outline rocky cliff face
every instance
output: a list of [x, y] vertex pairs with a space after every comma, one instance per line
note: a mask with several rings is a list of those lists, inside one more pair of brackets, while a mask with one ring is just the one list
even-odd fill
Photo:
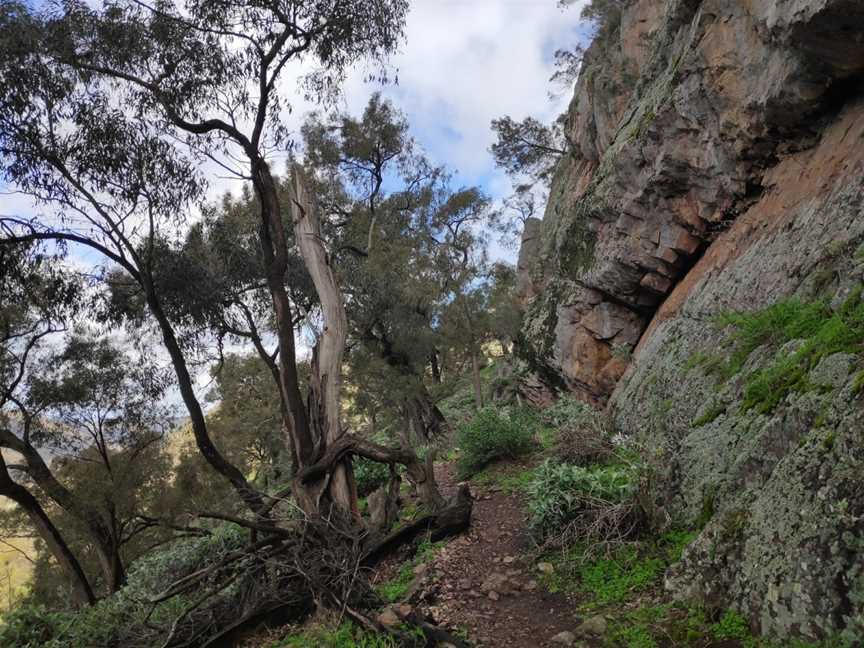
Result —
[[862, 356], [857, 347], [821, 357], [798, 386], [767, 409], [748, 405], [748, 377], [801, 347], [794, 339], [781, 349], [758, 347], [735, 372], [711, 372], [705, 358], [723, 359], [734, 351], [735, 328], [718, 324], [718, 316], [735, 311], [758, 311], [794, 296], [803, 304], [823, 299], [836, 311], [859, 297], [864, 271], [864, 8], [859, 0], [635, 0], [625, 10], [619, 25], [596, 40], [588, 52], [569, 113], [568, 130], [575, 152], [559, 164], [540, 232], [533, 236], [536, 249], [520, 257], [521, 285], [527, 304], [521, 351], [535, 373], [551, 386], [569, 389], [588, 401], [608, 405], [620, 431], [638, 436], [664, 471], [655, 495], [658, 514], [669, 523], [706, 526], [667, 581], [676, 594], [735, 608], [748, 616], [757, 630], [780, 636], [825, 637], [842, 630], [862, 633], [864, 601], [864, 399], [858, 397]]

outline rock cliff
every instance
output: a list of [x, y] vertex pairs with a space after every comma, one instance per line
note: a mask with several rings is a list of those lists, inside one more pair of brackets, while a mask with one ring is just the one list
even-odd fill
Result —
[[[766, 635], [821, 638], [845, 631], [851, 636], [864, 635], [864, 401], [860, 342], [802, 359], [802, 339], [747, 348], [733, 368], [739, 336], [724, 315], [742, 311], [758, 313], [776, 304], [825, 304], [820, 316], [832, 321], [857, 308], [864, 272], [864, 8], [860, 0], [634, 0], [588, 49], [568, 116], [568, 136], [574, 151], [558, 164], [542, 226], [533, 226], [520, 259], [520, 289], [527, 307], [520, 350], [534, 374], [552, 388], [571, 390], [586, 401], [608, 406], [619, 430], [640, 439], [661, 470], [653, 495], [660, 522], [701, 527], [701, 534], [666, 578], [675, 594], [737, 609]], [[783, 361], [802, 376], [771, 400], [753, 404], [754, 377]]]

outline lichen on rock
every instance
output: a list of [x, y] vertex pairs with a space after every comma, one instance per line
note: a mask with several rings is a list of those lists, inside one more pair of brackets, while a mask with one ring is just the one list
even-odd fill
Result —
[[827, 313], [839, 311], [864, 281], [864, 6], [850, 0], [756, 0], [742, 4], [708, 0], [633, 1], [627, 5], [619, 27], [589, 48], [567, 120], [574, 153], [561, 162], [552, 187], [532, 265], [519, 271], [531, 280], [520, 352], [547, 382], [600, 406], [608, 402], [618, 430], [636, 437], [659, 468], [651, 498], [657, 523], [704, 527], [666, 580], [675, 595], [738, 611], [759, 631], [773, 636], [818, 639], [841, 633], [864, 642], [864, 440], [861, 435], [864, 412], [864, 351], [859, 344], [797, 366], [802, 379], [755, 407], [748, 404], [748, 380], [800, 350], [803, 340], [757, 346], [731, 371], [726, 370], [735, 342], [735, 328], [717, 323], [725, 312], [758, 312], [786, 299], [824, 303]]

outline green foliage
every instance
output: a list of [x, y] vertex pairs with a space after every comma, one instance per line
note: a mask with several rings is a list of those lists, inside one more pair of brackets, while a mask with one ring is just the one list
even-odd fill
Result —
[[[269, 368], [257, 355], [226, 354], [216, 371], [211, 372], [216, 384], [208, 399], [218, 402], [218, 407], [213, 408], [208, 415], [208, 428], [214, 441], [227, 458], [264, 489], [274, 489], [276, 483], [283, 482], [290, 477], [290, 459], [281, 427], [280, 399], [278, 387]], [[298, 369], [301, 381], [301, 391], [305, 390], [307, 364], [299, 364]]]
[[380, 584], [377, 588], [378, 593], [383, 599], [389, 603], [393, 603], [399, 601], [407, 591], [413, 579], [413, 564], [407, 563], [402, 566], [397, 574], [391, 579]]
[[733, 340], [735, 347], [731, 357], [729, 371], [733, 374], [739, 371], [752, 351], [761, 345], [779, 346], [791, 340], [808, 338], [817, 332], [825, 320], [831, 317], [832, 313], [825, 300], [806, 304], [795, 297], [775, 303], [764, 310], [753, 312], [727, 313], [718, 318], [719, 325], [734, 327]]
[[515, 471], [513, 466], [492, 466], [473, 477], [472, 482], [478, 485], [490, 486], [493, 485], [498, 487], [510, 494], [515, 494], [526, 493], [534, 477], [534, 469], [516, 469]]
[[660, 540], [659, 545], [662, 552], [665, 552], [665, 560], [670, 564], [674, 564], [680, 560], [685, 548], [693, 542], [699, 533], [695, 531], [685, 530], [678, 529], [666, 532], [660, 536]]
[[[74, 612], [47, 612], [44, 607], [37, 605], [22, 605], [3, 617], [3, 622], [0, 626], [0, 645], [27, 648], [89, 648], [142, 647], [161, 644], [159, 625], [166, 627], [182, 614], [189, 601], [181, 597], [173, 597], [152, 608], [145, 602], [156, 597], [169, 583], [218, 561], [244, 545], [247, 537], [246, 532], [232, 523], [215, 529], [211, 536], [180, 541], [136, 561], [129, 570], [127, 585], [117, 593], [100, 600], [96, 605]], [[231, 596], [230, 588], [224, 595]]]
[[715, 502], [715, 488], [713, 485], [709, 485], [703, 495], [700, 510], [700, 514], [696, 521], [696, 527], [700, 529], [704, 528], [707, 523], [712, 519], [716, 511]]
[[854, 378], [852, 389], [853, 393], [857, 395], [861, 394], [864, 389], [864, 370], [857, 372]]
[[[764, 414], [770, 413], [791, 393], [822, 389], [810, 380], [809, 373], [824, 357], [841, 352], [861, 354], [864, 341], [864, 303], [861, 299], [862, 287], [858, 287], [835, 312], [826, 300], [804, 302], [796, 298], [781, 301], [761, 311], [746, 313], [728, 313], [719, 318], [718, 324], [735, 328], [731, 339], [733, 348], [727, 361], [711, 355], [693, 355], [686, 366], [702, 366], [706, 371], [727, 379], [741, 371], [747, 359], [756, 348], [766, 345], [776, 349], [793, 340], [801, 341], [796, 349], [787, 354], [777, 353], [771, 361], [748, 376], [745, 384], [742, 408]], [[719, 405], [695, 422], [694, 426], [707, 423], [719, 414]]]
[[747, 640], [751, 639], [751, 635], [749, 627], [745, 618], [738, 613], [732, 610], [728, 610], [721, 618], [720, 620], [711, 627], [712, 634], [719, 639], [739, 640], [746, 644]]
[[497, 408], [488, 407], [478, 411], [472, 420], [459, 426], [456, 435], [456, 442], [462, 453], [458, 463], [458, 470], [461, 476], [470, 476], [494, 460], [502, 458], [515, 458], [530, 451], [533, 443], [533, 436], [538, 427], [537, 417], [528, 409], [501, 410]]
[[553, 405], [541, 411], [541, 418], [543, 422], [554, 427], [559, 428], [574, 420], [581, 420], [592, 409], [587, 404], [577, 399], [571, 395], [566, 395], [559, 398]]
[[337, 627], [318, 626], [302, 633], [290, 635], [270, 645], [269, 648], [397, 648], [398, 644], [394, 638], [386, 635], [372, 633], [362, 629], [349, 622], [345, 622]]
[[135, 562], [128, 571], [128, 583], [124, 591], [127, 595], [145, 597], [149, 594], [161, 591], [168, 582], [194, 572], [243, 547], [248, 540], [248, 533], [241, 527], [232, 523], [226, 523], [217, 527], [207, 536], [178, 541], [159, 551], [151, 553]]
[[631, 593], [641, 591], [655, 584], [662, 575], [667, 563], [661, 557], [655, 556], [640, 557], [638, 550], [633, 547], [625, 547], [615, 553], [612, 557], [601, 559], [585, 564], [579, 571], [580, 589], [591, 595], [593, 604], [604, 605], [625, 600]]
[[586, 465], [608, 462], [614, 458], [614, 449], [611, 441], [612, 429], [608, 416], [571, 396], [560, 398], [552, 407], [541, 412], [542, 420], [554, 429], [554, 455], [563, 462], [580, 465]]
[[637, 625], [624, 627], [617, 629], [612, 633], [612, 637], [618, 644], [627, 648], [654, 648], [658, 645], [651, 635], [648, 629], [642, 626]]
[[476, 412], [474, 395], [472, 383], [467, 376], [463, 376], [442, 385], [436, 386], [436, 392], [443, 397], [439, 402], [440, 409], [447, 420], [458, 426], [468, 422], [472, 419]]
[[580, 592], [587, 595], [585, 609], [593, 609], [629, 600], [631, 596], [657, 586], [667, 567], [679, 560], [684, 549], [696, 536], [695, 532], [683, 530], [674, 530], [643, 542], [624, 545], [607, 555], [597, 556], [587, 551], [592, 548], [585, 543], [572, 545], [566, 552], [548, 557], [555, 565], [555, 571], [550, 575], [542, 577], [545, 585], [552, 591]]
[[366, 496], [387, 483], [390, 475], [389, 467], [385, 464], [377, 462], [361, 457], [356, 457], [352, 464], [358, 492], [359, 496]]
[[20, 605], [3, 616], [0, 626], [0, 645], [21, 648], [42, 648], [49, 645], [62, 625], [69, 622], [69, 615], [64, 613], [52, 612], [41, 606]]
[[528, 117], [521, 121], [516, 121], [509, 116], [504, 116], [491, 121], [491, 128], [497, 138], [490, 148], [496, 165], [513, 177], [529, 176], [536, 180], [548, 182], [551, 178], [558, 160], [567, 153], [567, 144], [562, 121], [557, 120], [549, 126], [532, 117]]
[[394, 603], [400, 600], [405, 594], [414, 578], [414, 567], [431, 559], [447, 543], [443, 542], [432, 543], [425, 539], [418, 547], [414, 557], [402, 565], [396, 575], [389, 580], [382, 583], [376, 588], [380, 596], [389, 603]]
[[533, 533], [541, 538], [560, 530], [590, 507], [602, 503], [619, 503], [635, 495], [638, 484], [638, 465], [617, 465], [584, 467], [547, 460], [534, 471], [532, 479], [527, 489], [530, 524]]
[[709, 424], [718, 418], [718, 417], [726, 412], [726, 405], [719, 403], [714, 403], [700, 416], [695, 419], [691, 424], [694, 429]]
[[504, 475], [499, 481], [500, 488], [510, 494], [525, 493], [534, 479], [534, 469], [527, 469], [512, 474]]
[[615, 608], [617, 613], [610, 634], [614, 646], [622, 648], [639, 648], [661, 645], [688, 646], [705, 646], [709, 645], [738, 646], [742, 648], [849, 648], [850, 644], [838, 637], [815, 642], [793, 639], [779, 641], [752, 635], [745, 618], [731, 609], [712, 622], [710, 613], [700, 606], [690, 606], [677, 602], [672, 604], [652, 605], [631, 609], [621, 613]]

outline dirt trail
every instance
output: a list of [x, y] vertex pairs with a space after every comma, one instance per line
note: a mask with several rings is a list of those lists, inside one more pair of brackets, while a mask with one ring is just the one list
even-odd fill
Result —
[[[499, 648], [526, 648], [561, 645], [549, 641], [558, 633], [571, 630], [580, 623], [573, 613], [573, 607], [562, 594], [548, 593], [538, 582], [539, 573], [536, 563], [527, 556], [528, 540], [525, 534], [526, 518], [523, 504], [518, 496], [506, 493], [496, 486], [472, 484], [471, 489], [475, 499], [471, 528], [469, 533], [449, 543], [430, 564], [428, 583], [419, 593], [421, 608], [429, 612], [440, 624], [467, 629], [471, 640], [480, 646]], [[440, 465], [435, 472], [445, 496], [451, 496], [457, 487], [451, 465]]]

